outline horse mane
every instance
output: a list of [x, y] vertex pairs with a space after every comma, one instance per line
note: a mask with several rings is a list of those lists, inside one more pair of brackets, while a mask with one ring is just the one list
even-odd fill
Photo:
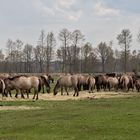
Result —
[[6, 79], [12, 80], [19, 79], [17, 78], [24, 77], [29, 77], [26, 75], [17, 75], [13, 77], [9, 77]]

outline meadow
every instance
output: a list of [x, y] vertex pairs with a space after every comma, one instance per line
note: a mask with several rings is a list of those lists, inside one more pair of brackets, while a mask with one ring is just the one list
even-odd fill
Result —
[[19, 107], [17, 106], [39, 107], [38, 109], [22, 110], [0, 110], [0, 140], [61, 140], [120, 140], [133, 140], [131, 139], [139, 140], [140, 136], [139, 129], [140, 131], [140, 97], [138, 94], [137, 96], [124, 98], [97, 99], [72, 100], [62, 101], [45, 101], [41, 100], [37, 101], [1, 101], [0, 104], [1, 107], [8, 106], [8, 107], [12, 106]]

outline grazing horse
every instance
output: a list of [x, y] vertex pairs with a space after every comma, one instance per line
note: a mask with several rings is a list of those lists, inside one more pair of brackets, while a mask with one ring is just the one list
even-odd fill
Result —
[[18, 75], [20, 76], [17, 76], [10, 78], [5, 79], [5, 80], [10, 86], [15, 88], [18, 92], [16, 93], [15, 97], [17, 97], [20, 90], [22, 98], [24, 98], [23, 92], [26, 91], [28, 91], [32, 88], [34, 88], [34, 94], [33, 98], [34, 100], [36, 95], [36, 101], [38, 98], [38, 93], [41, 89], [41, 80], [36, 76], [24, 76]]
[[112, 89], [110, 88], [114, 88], [117, 92], [118, 88], [119, 80], [115, 77], [110, 77], [107, 79], [107, 83], [109, 91]]
[[[53, 83], [54, 82], [54, 80], [51, 75], [45, 75], [45, 74], [44, 75], [41, 75], [41, 77], [44, 77], [46, 79], [45, 81], [47, 81], [49, 85], [50, 84], [50, 81]], [[44, 87], [48, 87], [48, 85], [45, 84], [44, 80], [42, 80], [41, 85], [43, 89], [43, 93], [45, 93], [45, 88]], [[47, 92], [50, 93], [47, 91]], [[43, 79], [41, 78], [41, 79]]]
[[76, 75], [68, 75], [64, 76], [61, 76], [57, 81], [54, 88], [54, 94], [55, 96], [58, 92], [58, 89], [61, 88], [61, 95], [63, 95], [63, 89], [64, 87], [67, 93], [68, 96], [69, 94], [67, 90], [67, 87], [73, 87], [75, 92], [74, 92], [73, 96], [78, 96], [79, 94], [77, 84], [78, 86], [78, 76]]
[[50, 93], [50, 82], [47, 76], [46, 75], [42, 75], [41, 77], [40, 75], [41, 85], [43, 88], [43, 94], [44, 92], [44, 85], [47, 89], [47, 93]]
[[3, 80], [4, 79], [0, 79], [0, 93], [2, 93], [2, 99], [3, 99], [5, 87], [5, 84]]

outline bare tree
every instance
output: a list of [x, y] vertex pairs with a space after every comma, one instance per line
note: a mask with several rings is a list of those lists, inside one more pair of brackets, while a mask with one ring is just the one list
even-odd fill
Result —
[[125, 74], [127, 70], [127, 57], [130, 50], [129, 47], [130, 49], [130, 45], [132, 41], [132, 37], [131, 33], [129, 29], [123, 29], [121, 33], [117, 36], [117, 38], [119, 45], [121, 45], [123, 53], [124, 53], [124, 70]]
[[29, 44], [26, 44], [24, 47], [23, 51], [23, 55], [25, 63], [25, 71], [29, 73], [31, 72], [31, 63], [32, 59], [33, 55], [32, 57], [33, 51], [33, 46]]
[[140, 44], [140, 28], [137, 36], [137, 39]]
[[73, 50], [74, 50], [73, 53], [73, 72], [78, 72], [78, 65], [79, 59], [78, 61], [79, 57], [79, 52], [80, 54], [79, 49], [81, 45], [82, 47], [82, 43], [84, 40], [84, 36], [81, 32], [80, 30], [74, 30], [71, 35]]
[[107, 60], [107, 59], [111, 52], [111, 48], [108, 46], [107, 45], [104, 41], [104, 43], [102, 42], [97, 46], [96, 51], [98, 56], [101, 60], [102, 66], [102, 70], [103, 74], [105, 71], [105, 64]]
[[39, 62], [40, 68], [40, 72], [43, 72], [43, 63], [45, 58], [45, 54], [44, 50], [45, 46], [45, 38], [46, 40], [45, 31], [43, 30], [41, 30], [41, 33], [39, 38], [37, 47], [36, 48], [36, 56], [38, 53], [38, 57], [37, 55]]
[[23, 50], [22, 46], [23, 48], [23, 42], [21, 40], [17, 39], [15, 43], [15, 48], [16, 62], [16, 71], [21, 73], [22, 69], [22, 61], [23, 53], [22, 48]]
[[46, 42], [46, 46], [45, 51], [46, 55], [47, 67], [47, 73], [51, 72], [50, 71], [50, 63], [53, 58], [54, 48], [56, 45], [56, 40], [54, 36], [53, 32], [51, 32], [47, 34]]
[[70, 46], [71, 32], [66, 29], [62, 29], [60, 32], [58, 37], [61, 42], [62, 42], [61, 46], [62, 46], [60, 50], [59, 49], [59, 53], [61, 49], [62, 53], [64, 54], [60, 56], [63, 56], [62, 59], [63, 62], [62, 71], [66, 73], [67, 71], [66, 67], [67, 65], [67, 47], [69, 47]]
[[0, 60], [1, 62], [4, 61], [5, 54], [4, 56], [2, 49], [0, 49]]
[[89, 60], [91, 53], [93, 49], [91, 44], [89, 42], [85, 44], [82, 48], [82, 55], [84, 58], [83, 59], [84, 63], [83, 67], [83, 71], [87, 73], [88, 71], [89, 66], [88, 68], [89, 64]]

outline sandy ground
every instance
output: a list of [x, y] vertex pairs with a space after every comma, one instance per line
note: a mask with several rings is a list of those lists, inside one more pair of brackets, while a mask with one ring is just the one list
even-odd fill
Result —
[[[100, 92], [90, 93], [84, 91], [80, 92], [80, 93], [78, 97], [73, 97], [73, 92], [69, 92], [70, 95], [68, 97], [66, 94], [62, 96], [59, 92], [55, 97], [52, 93], [48, 94], [46, 93], [44, 94], [40, 93], [39, 96], [39, 100], [54, 101], [58, 100], [56, 101], [72, 100], [78, 100], [91, 99], [95, 100], [93, 99], [108, 98], [126, 98], [135, 96], [139, 96], [140, 94], [131, 92], [126, 93], [122, 92]], [[36, 107], [22, 106], [0, 106], [0, 111], [3, 110], [29, 110], [40, 109], [40, 107]], [[12, 98], [8, 97], [4, 97], [3, 100], [2, 99], [2, 97], [0, 97], [0, 101], [33, 101], [32, 100], [33, 95], [30, 95], [29, 99], [21, 99], [20, 96], [17, 98], [16, 98], [13, 96]], [[25, 96], [26, 98], [26, 95]]]
[[[95, 99], [106, 98], [123, 98], [136, 96], [140, 95], [140, 94], [139, 94], [135, 92], [127, 92], [129, 93], [121, 92], [113, 92], [115, 91], [109, 92], [98, 92], [90, 93], [83, 91], [80, 92], [78, 97], [73, 97], [73, 92], [69, 92], [69, 96], [67, 96], [64, 92], [64, 95], [61, 95], [59, 92], [55, 97], [51, 92], [50, 94], [44, 93], [46, 94], [39, 93], [39, 100], [76, 100], [89, 98], [93, 99], [91, 98]], [[26, 99], [21, 99], [20, 96], [20, 94], [18, 98], [16, 98], [15, 99], [14, 94], [12, 98], [10, 97], [4, 97], [3, 100], [1, 96], [0, 99], [0, 101], [27, 101], [32, 100], [33, 95], [30, 95], [29, 99], [26, 98], [26, 95], [24, 95]]]
[[0, 106], [0, 111], [3, 110], [31, 110], [40, 109], [40, 107], [36, 107], [22, 106]]

